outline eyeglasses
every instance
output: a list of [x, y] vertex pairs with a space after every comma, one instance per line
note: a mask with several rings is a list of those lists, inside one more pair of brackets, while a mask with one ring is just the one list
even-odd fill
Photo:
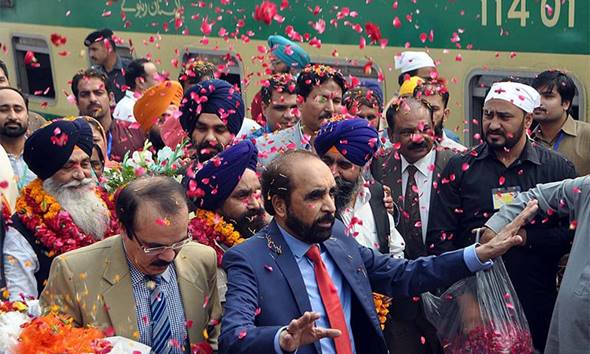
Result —
[[146, 255], [157, 255], [162, 253], [171, 248], [175, 252], [181, 249], [192, 241], [192, 234], [189, 232], [186, 238], [180, 241], [168, 246], [149, 247], [145, 247], [144, 243], [135, 235], [134, 235], [137, 242], [140, 247]]

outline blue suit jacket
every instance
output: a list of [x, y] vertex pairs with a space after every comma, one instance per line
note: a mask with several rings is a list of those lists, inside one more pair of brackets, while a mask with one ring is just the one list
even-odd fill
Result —
[[[228, 276], [228, 287], [219, 343], [220, 353], [274, 353], [274, 338], [278, 329], [299, 317], [306, 311], [312, 311], [304, 282], [295, 259], [278, 228], [274, 220], [270, 225], [245, 242], [228, 250], [223, 257], [223, 266]], [[362, 246], [344, 233], [344, 225], [336, 220], [331, 238], [322, 243], [341, 272], [344, 281], [348, 283], [352, 292], [351, 325], [357, 353], [388, 353], [373, 302], [372, 291], [393, 296], [416, 296], [426, 291], [450, 285], [454, 282], [471, 274], [464, 262], [462, 250], [446, 253], [438, 257], [426, 257], [411, 261], [394, 259]], [[298, 348], [298, 354], [321, 353], [319, 342]]]

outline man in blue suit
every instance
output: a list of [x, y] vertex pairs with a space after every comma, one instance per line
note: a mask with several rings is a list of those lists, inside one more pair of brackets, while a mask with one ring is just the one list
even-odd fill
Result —
[[335, 221], [334, 194], [337, 187], [329, 168], [313, 153], [297, 149], [281, 155], [268, 165], [261, 178], [264, 207], [274, 218], [273, 222], [247, 241], [230, 249], [224, 256], [223, 264], [228, 276], [228, 287], [220, 341], [220, 353], [288, 353], [297, 350], [298, 354], [324, 353], [388, 353], [387, 348], [380, 328], [371, 293], [373, 291], [392, 296], [412, 296], [437, 288], [446, 286], [477, 271], [490, 267], [493, 259], [523, 241], [516, 233], [536, 207], [535, 201], [496, 237], [484, 245], [475, 245], [436, 257], [424, 257], [412, 261], [395, 259], [359, 245], [352, 237], [346, 235], [344, 224]]

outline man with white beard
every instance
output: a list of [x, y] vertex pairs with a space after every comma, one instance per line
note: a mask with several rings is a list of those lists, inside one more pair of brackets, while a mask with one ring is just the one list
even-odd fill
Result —
[[57, 120], [35, 132], [25, 143], [24, 158], [28, 166], [39, 177], [22, 190], [16, 204], [16, 213], [12, 216], [4, 244], [4, 264], [6, 281], [10, 299], [17, 299], [23, 296], [37, 297], [42, 291], [48, 276], [52, 259], [65, 252], [91, 244], [117, 232], [117, 222], [113, 216], [112, 203], [105, 192], [97, 188], [96, 180], [92, 177], [90, 160], [93, 144], [91, 127], [83, 118], [72, 120]]

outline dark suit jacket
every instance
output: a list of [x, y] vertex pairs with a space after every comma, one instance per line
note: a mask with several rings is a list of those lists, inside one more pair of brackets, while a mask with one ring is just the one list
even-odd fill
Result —
[[[384, 156], [375, 158], [371, 166], [371, 172], [375, 179], [383, 184], [387, 185], [391, 189], [394, 202], [403, 207], [404, 197], [402, 194], [402, 177], [401, 158], [396, 158], [395, 150], [391, 149]], [[396, 319], [405, 320], [413, 320], [419, 314], [419, 303], [409, 298], [398, 298], [393, 300], [391, 316]], [[433, 184], [440, 175], [450, 159], [450, 158], [456, 154], [453, 150], [436, 147], [435, 167], [432, 180]], [[423, 244], [419, 247], [414, 246], [414, 243], [406, 241], [406, 249], [405, 254], [407, 259], [413, 259], [429, 254]], [[407, 232], [404, 228], [403, 223], [399, 223], [398, 230], [404, 239]], [[431, 206], [436, 193], [436, 189], [432, 188], [430, 195]], [[433, 211], [431, 207], [429, 214], [432, 215]]]
[[[228, 276], [228, 285], [220, 341], [220, 353], [273, 353], [274, 338], [278, 330], [311, 309], [310, 303], [304, 282], [295, 259], [274, 220], [270, 225], [245, 242], [228, 250], [223, 257], [223, 266]], [[372, 291], [393, 296], [412, 296], [440, 287], [447, 286], [471, 274], [464, 263], [462, 250], [447, 253], [437, 257], [427, 257], [412, 261], [395, 259], [360, 245], [353, 238], [345, 235], [345, 227], [340, 221], [336, 221], [331, 236], [323, 245], [341, 273], [352, 292], [351, 324], [357, 353], [388, 353], [374, 307]], [[297, 349], [299, 354], [321, 353], [318, 342]]]
[[[374, 178], [391, 189], [393, 201], [397, 204], [403, 207], [404, 197], [402, 194], [402, 181], [401, 158], [396, 159], [395, 151], [391, 148], [384, 156], [375, 158], [371, 166], [371, 171]], [[457, 154], [451, 150], [439, 147], [435, 147], [436, 152], [435, 163], [435, 169], [433, 175], [432, 182], [435, 182], [452, 156]], [[410, 250], [406, 249], [406, 258], [414, 259], [420, 256], [427, 255], [426, 249], [412, 249]], [[434, 188], [430, 194], [431, 205], [437, 191]], [[398, 229], [403, 237], [405, 237], [405, 230]], [[408, 242], [406, 242], [406, 248], [408, 247]], [[430, 213], [433, 213], [431, 208]]]

